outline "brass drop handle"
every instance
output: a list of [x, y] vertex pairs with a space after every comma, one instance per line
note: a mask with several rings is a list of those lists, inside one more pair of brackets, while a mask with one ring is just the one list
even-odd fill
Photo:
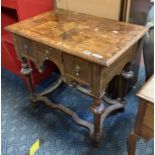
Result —
[[28, 51], [28, 45], [24, 45], [24, 51], [27, 55]]
[[46, 55], [46, 58], [48, 61], [49, 57], [49, 50], [47, 50], [45, 51]]
[[76, 75], [79, 76], [80, 74], [80, 67], [78, 65], [75, 67]]

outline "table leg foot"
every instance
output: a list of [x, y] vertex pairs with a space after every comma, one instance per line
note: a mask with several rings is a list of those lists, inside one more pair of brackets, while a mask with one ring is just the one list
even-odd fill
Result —
[[136, 145], [136, 141], [138, 140], [138, 136], [133, 132], [129, 135], [127, 143], [128, 149], [128, 155], [135, 155]]

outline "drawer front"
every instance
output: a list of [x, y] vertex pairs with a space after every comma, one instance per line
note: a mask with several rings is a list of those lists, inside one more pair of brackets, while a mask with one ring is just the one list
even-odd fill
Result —
[[61, 53], [62, 52], [56, 49], [54, 49], [50, 47], [37, 43], [35, 43], [34, 45], [36, 52], [37, 50], [38, 55], [38, 59], [43, 60], [50, 60], [56, 63], [58, 63], [56, 62], [60, 63], [62, 59]]
[[83, 60], [76, 57], [65, 54], [63, 55], [63, 59], [65, 67], [65, 72], [66, 76], [67, 76], [84, 84], [86, 84], [90, 85], [92, 81], [92, 64], [88, 62]]
[[18, 51], [18, 53], [20, 56], [24, 56], [29, 58], [30, 59], [34, 61], [37, 61], [37, 55], [35, 50], [34, 49], [33, 45], [33, 41], [30, 40], [26, 38], [19, 36], [16, 35], [15, 37], [16, 43], [16, 47]]
[[146, 103], [147, 105], [144, 117], [143, 124], [147, 127], [153, 129], [154, 127], [154, 118], [153, 120], [154, 116], [154, 107], [152, 103]]

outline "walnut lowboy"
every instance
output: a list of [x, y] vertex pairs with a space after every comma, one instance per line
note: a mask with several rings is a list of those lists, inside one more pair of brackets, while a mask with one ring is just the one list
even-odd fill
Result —
[[[31, 99], [35, 105], [39, 101], [45, 102], [49, 107], [61, 110], [70, 115], [76, 123], [90, 130], [90, 135], [97, 145], [102, 134], [101, 129], [102, 125], [106, 117], [113, 111], [117, 109], [124, 108], [125, 105], [122, 97], [116, 100], [112, 100], [105, 96], [105, 90], [109, 82], [115, 75], [119, 75], [123, 78], [132, 78], [133, 74], [130, 70], [131, 61], [136, 57], [137, 52], [140, 48], [142, 43], [142, 39], [147, 30], [145, 27], [106, 19], [99, 17], [61, 9], [47, 12], [24, 21], [7, 27], [6, 29], [12, 33], [17, 55], [22, 63], [21, 73], [27, 77]], [[90, 123], [79, 118], [76, 113], [61, 104], [54, 104], [44, 95], [50, 93], [58, 87], [59, 87], [63, 80], [66, 83], [74, 86], [79, 90], [93, 97], [94, 101], [90, 107], [90, 111], [94, 114], [94, 124]], [[30, 60], [34, 62], [39, 71], [43, 71], [43, 67], [44, 61], [48, 60], [54, 62], [60, 70], [61, 76], [56, 83], [52, 84], [49, 88], [40, 94], [36, 94], [33, 90], [30, 77], [32, 70], [28, 65], [27, 60]], [[109, 107], [105, 108], [103, 100], [109, 104]], [[120, 84], [122, 83], [120, 79]]]

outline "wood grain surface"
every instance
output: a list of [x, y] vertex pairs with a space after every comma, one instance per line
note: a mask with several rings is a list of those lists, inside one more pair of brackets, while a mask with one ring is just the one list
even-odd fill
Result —
[[103, 66], [108, 66], [111, 64], [119, 57], [130, 47], [135, 43], [144, 35], [147, 30], [145, 27], [117, 21], [113, 20], [106, 19], [85, 14], [61, 9], [56, 10], [47, 12], [29, 19], [7, 27], [6, 29], [11, 32], [25, 37], [35, 41], [49, 46], [60, 50], [71, 55], [74, 55], [86, 60], [99, 64]]

